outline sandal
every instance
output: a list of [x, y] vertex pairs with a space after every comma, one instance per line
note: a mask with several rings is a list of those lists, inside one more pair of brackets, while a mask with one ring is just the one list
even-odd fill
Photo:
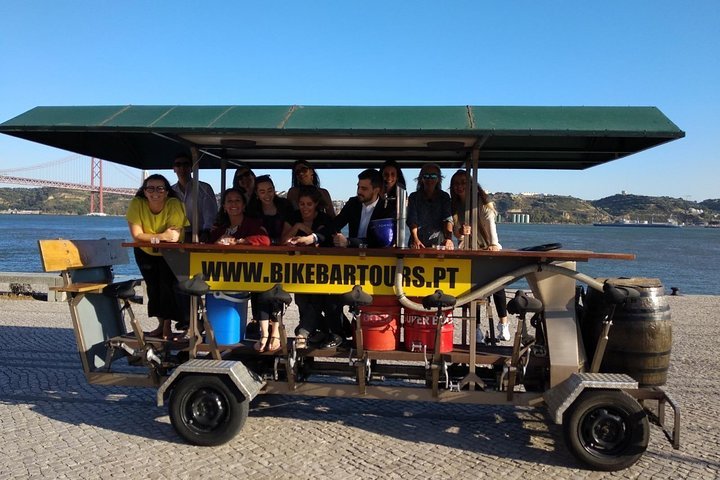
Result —
[[280, 337], [278, 336], [271, 336], [268, 342], [264, 351], [269, 352], [275, 352], [279, 350], [280, 350], [281, 346]]
[[307, 348], [307, 342], [306, 337], [301, 335], [297, 335], [295, 338], [294, 343], [296, 349], [303, 349]]
[[266, 349], [268, 341], [268, 336], [262, 336], [260, 339], [255, 342], [254, 346], [254, 350], [257, 352], [262, 352]]

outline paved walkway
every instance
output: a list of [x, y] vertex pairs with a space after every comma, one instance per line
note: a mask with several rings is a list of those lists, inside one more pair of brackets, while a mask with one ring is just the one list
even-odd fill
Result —
[[437, 478], [552, 478], [556, 479], [645, 478], [718, 478], [720, 474], [720, 362], [715, 342], [720, 316], [720, 297], [684, 296], [670, 298], [674, 323], [673, 359], [667, 389], [683, 408], [682, 449], [675, 452], [658, 429], [653, 427], [649, 449], [637, 465], [617, 474], [587, 471], [565, 450], [560, 427], [550, 424], [543, 409], [425, 404], [421, 403], [267, 396], [254, 401], [244, 430], [231, 443], [211, 449], [185, 445], [170, 426], [166, 409], [155, 407], [153, 389], [88, 386], [82, 374], [66, 303], [0, 299], [0, 452], [0, 478], [214, 478], [235, 477], [284, 479], [339, 478], [397, 478], [402, 480]]

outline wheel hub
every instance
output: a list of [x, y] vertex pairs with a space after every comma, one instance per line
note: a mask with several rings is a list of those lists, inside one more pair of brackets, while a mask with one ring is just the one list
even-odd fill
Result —
[[222, 395], [210, 389], [200, 389], [192, 395], [187, 404], [186, 412], [187, 424], [199, 430], [205, 431], [212, 430], [220, 424], [226, 415], [227, 409], [224, 401]]
[[627, 438], [627, 427], [621, 416], [605, 408], [601, 408], [590, 413], [586, 419], [582, 428], [582, 437], [588, 447], [604, 451], [612, 451], [623, 445]]

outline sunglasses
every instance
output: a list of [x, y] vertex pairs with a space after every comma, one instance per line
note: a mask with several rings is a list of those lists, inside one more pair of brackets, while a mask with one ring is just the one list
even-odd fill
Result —
[[164, 193], [166, 191], [166, 187], [162, 186], [147, 186], [142, 189], [146, 192], [152, 193], [156, 192], [160, 193]]
[[310, 170], [310, 168], [306, 166], [302, 166], [295, 169], [295, 171], [296, 174], [301, 174], [306, 172]]
[[439, 175], [435, 173], [425, 173], [427, 174], [422, 174], [421, 178], [425, 180], [427, 180], [431, 179], [435, 180], [439, 178]]

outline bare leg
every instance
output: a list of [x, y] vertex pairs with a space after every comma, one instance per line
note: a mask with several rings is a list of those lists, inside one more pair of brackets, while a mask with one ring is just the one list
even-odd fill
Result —
[[279, 326], [278, 322], [271, 322], [270, 327], [271, 327], [271, 331], [269, 339], [267, 346], [267, 351], [273, 352], [279, 350], [281, 347], [280, 337], [279, 330]]
[[261, 333], [261, 338], [255, 343], [254, 348], [256, 351], [261, 352], [265, 350], [267, 346], [269, 335], [269, 320], [260, 320], [259, 322]]

